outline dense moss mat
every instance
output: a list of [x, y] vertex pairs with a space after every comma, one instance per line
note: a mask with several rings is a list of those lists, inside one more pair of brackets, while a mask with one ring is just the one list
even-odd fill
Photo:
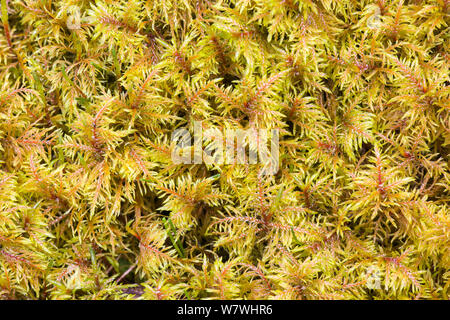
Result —
[[[0, 62], [0, 297], [9, 299], [447, 299], [449, 283], [450, 118], [449, 113], [449, 1], [251, 0], [229, 1], [198, 0], [118, 1], [1, 0]], [[182, 127], [194, 133], [195, 121], [202, 121], [203, 129], [279, 129], [279, 169], [275, 175], [261, 175], [264, 164], [173, 163], [171, 134]], [[204, 147], [219, 142], [211, 138], [204, 141]], [[254, 150], [252, 141], [244, 148]]]

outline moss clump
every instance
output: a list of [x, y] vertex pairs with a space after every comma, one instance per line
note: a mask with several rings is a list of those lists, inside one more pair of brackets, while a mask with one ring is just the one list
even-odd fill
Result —
[[[105, 1], [1, 0], [0, 68], [0, 296], [4, 299], [360, 299], [447, 299], [449, 283], [450, 118], [449, 113], [449, 1], [439, 0], [417, 1], [310, 1], [306, 0], [198, 1]], [[182, 127], [192, 134], [199, 120], [205, 129], [279, 129], [279, 169], [275, 175], [261, 175], [264, 164], [173, 163], [171, 134]], [[250, 141], [245, 150], [255, 148]]]

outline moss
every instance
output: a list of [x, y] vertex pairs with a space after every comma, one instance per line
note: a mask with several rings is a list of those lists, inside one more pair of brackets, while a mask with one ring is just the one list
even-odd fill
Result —
[[[2, 24], [0, 39], [0, 295], [4, 299], [433, 299], [447, 299], [449, 283], [450, 120], [449, 113], [449, 1], [305, 1], [301, 0], [207, 1], [103, 1], [62, 1], [2, 0]], [[207, 129], [279, 129], [279, 169], [274, 175], [262, 175], [264, 164], [174, 163], [172, 155], [176, 145], [170, 138], [176, 129], [184, 128], [194, 134], [197, 120]], [[244, 147], [247, 153], [260, 144], [249, 141]], [[204, 150], [212, 141], [203, 141]]]

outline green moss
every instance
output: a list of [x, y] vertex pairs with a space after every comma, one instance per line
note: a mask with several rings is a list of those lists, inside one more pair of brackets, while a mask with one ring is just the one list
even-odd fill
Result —
[[[449, 283], [450, 120], [449, 113], [449, 1], [300, 1], [296, 0], [210, 1], [70, 1], [2, 0], [0, 49], [0, 297], [8, 299], [447, 299]], [[201, 121], [206, 129], [280, 129], [280, 168], [275, 175], [261, 175], [262, 164], [175, 164], [172, 160], [172, 132], [182, 127], [194, 132], [194, 121]]]

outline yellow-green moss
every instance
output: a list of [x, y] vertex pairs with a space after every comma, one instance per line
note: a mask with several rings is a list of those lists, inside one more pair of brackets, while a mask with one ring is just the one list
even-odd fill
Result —
[[[254, 0], [243, 1], [171, 0], [142, 1], [2, 0], [0, 45], [0, 296], [4, 299], [364, 299], [447, 299], [449, 283], [450, 120], [449, 81], [449, 1], [364, 1]], [[280, 132], [280, 168], [275, 176], [259, 176], [260, 165], [173, 164], [171, 134], [177, 128], [185, 127], [192, 131], [194, 121], [202, 121], [207, 128], [278, 128]]]

